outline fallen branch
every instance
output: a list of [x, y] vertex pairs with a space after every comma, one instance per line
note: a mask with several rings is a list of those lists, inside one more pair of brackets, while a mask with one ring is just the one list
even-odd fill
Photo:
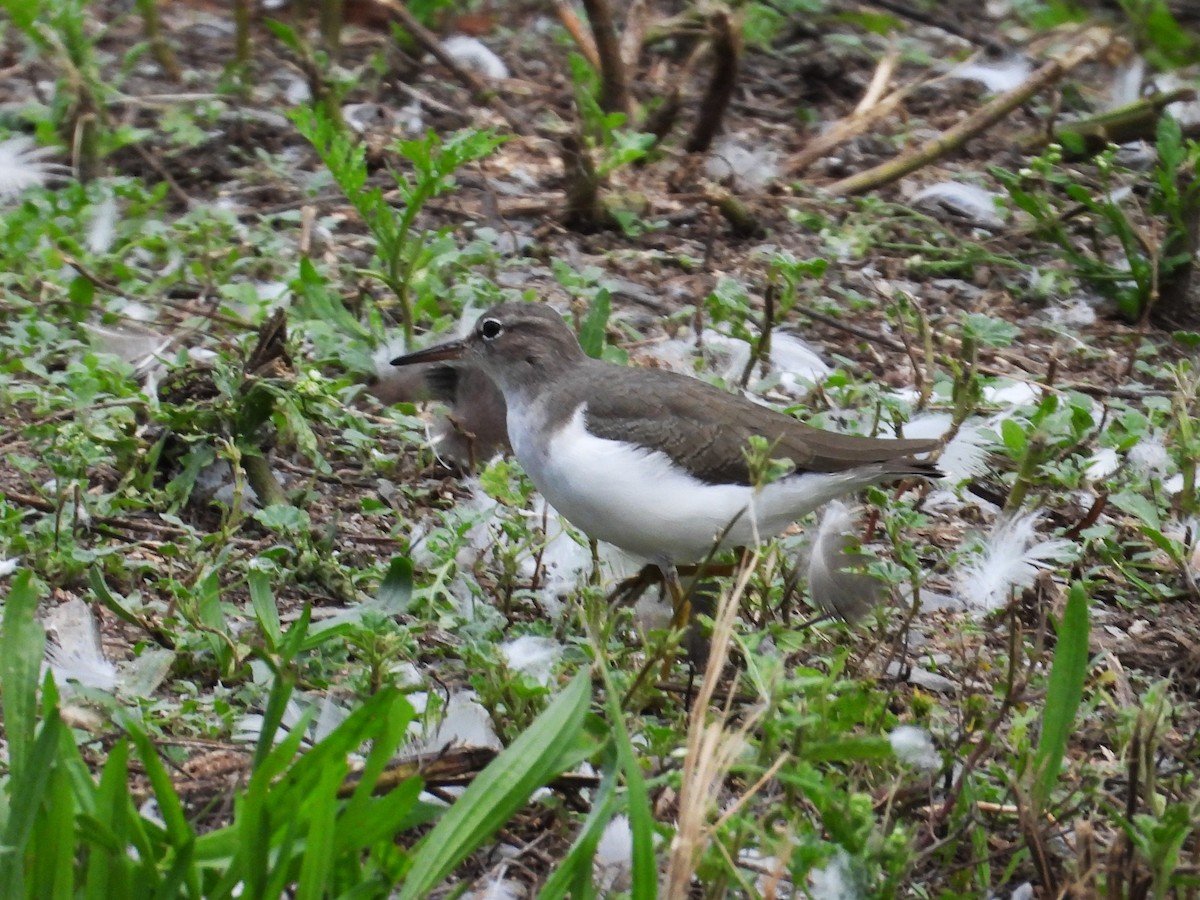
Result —
[[985, 105], [957, 125], [910, 153], [834, 183], [826, 190], [835, 195], [857, 194], [887, 184], [923, 167], [964, 145], [967, 140], [985, 131], [1017, 108], [1086, 61], [1098, 55], [1108, 47], [1112, 39], [1111, 31], [1100, 28], [1089, 28], [1075, 45], [1059, 59], [1052, 60], [1041, 67], [1023, 84]]
[[789, 162], [786, 173], [792, 177], [797, 176], [819, 159], [823, 158], [835, 147], [866, 131], [879, 121], [886, 118], [898, 107], [900, 103], [918, 88], [928, 85], [937, 79], [910, 84], [885, 96], [872, 98], [877, 81], [887, 62], [886, 56], [877, 68], [875, 77], [853, 113], [837, 122], [826, 131], [810, 140]]
[[1193, 88], [1182, 88], [1167, 92], [1161, 92], [1095, 115], [1057, 124], [1049, 134], [1043, 131], [1020, 138], [1019, 143], [1023, 152], [1038, 152], [1052, 141], [1064, 145], [1064, 157], [1078, 158], [1096, 153], [1109, 144], [1121, 144], [1140, 139], [1153, 139], [1158, 121], [1164, 108], [1175, 102], [1195, 100], [1196, 92]]

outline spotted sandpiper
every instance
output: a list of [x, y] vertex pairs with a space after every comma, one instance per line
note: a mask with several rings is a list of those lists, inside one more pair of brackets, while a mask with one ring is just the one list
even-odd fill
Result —
[[[467, 337], [393, 359], [394, 366], [450, 360], [479, 369], [494, 381], [507, 403], [507, 429], [514, 455], [547, 501], [581, 531], [658, 565], [669, 583], [678, 584], [675, 565], [706, 560], [719, 540], [720, 547], [752, 546], [782, 532], [792, 522], [828, 501], [869, 485], [911, 476], [933, 479], [941, 476], [934, 465], [912, 457], [938, 448], [937, 440], [880, 439], [834, 433], [811, 427], [789, 416], [682, 374], [625, 367], [587, 356], [558, 313], [544, 305], [506, 302], [483, 313]], [[755, 435], [765, 440], [770, 460], [787, 460], [785, 473], [764, 483], [750, 448]]]

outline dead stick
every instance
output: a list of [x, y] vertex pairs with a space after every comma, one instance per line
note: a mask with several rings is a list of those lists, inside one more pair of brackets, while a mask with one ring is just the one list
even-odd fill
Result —
[[601, 107], [607, 112], [621, 112], [630, 116], [632, 109], [626, 72], [622, 61], [614, 23], [608, 0], [582, 0], [588, 16], [600, 63], [599, 70], [601, 74], [602, 86]]
[[900, 55], [898, 49], [893, 46], [887, 52], [878, 64], [866, 92], [855, 109], [853, 115], [858, 116], [863, 115], [882, 100], [894, 74]]
[[1102, 52], [1111, 42], [1111, 33], [1102, 28], [1091, 28], [1086, 31], [1080, 41], [1060, 59], [1050, 61], [1035, 72], [1025, 83], [985, 105], [960, 123], [911, 153], [837, 182], [826, 189], [833, 195], [857, 194], [892, 182], [959, 148], [970, 138], [984, 131], [1050, 85], [1060, 80], [1073, 69]]
[[[930, 82], [918, 82], [897, 90], [877, 101], [861, 113], [856, 112], [840, 120], [826, 131], [810, 140], [788, 163], [787, 174], [794, 177], [798, 175], [837, 146], [865, 131], [875, 123], [889, 115], [908, 96], [917, 88]], [[867, 99], [864, 95], [864, 101], [860, 101], [860, 108]]]
[[[1047, 135], [1044, 130], [1018, 138], [1018, 144], [1024, 152], [1039, 152], [1051, 139], [1061, 143], [1066, 135], [1073, 135], [1084, 143], [1084, 153], [1096, 153], [1109, 144], [1122, 144], [1137, 139], [1151, 138], [1163, 109], [1171, 103], [1194, 100], [1197, 92], [1191, 88], [1181, 88], [1168, 92], [1161, 92], [1095, 115], [1056, 124], [1051, 135]], [[1064, 147], [1067, 158], [1078, 158], [1080, 154]]]
[[601, 67], [600, 59], [595, 43], [585, 29], [570, 4], [567, 0], [553, 0], [555, 11], [560, 21], [577, 46], [581, 54], [593, 69], [599, 71]]

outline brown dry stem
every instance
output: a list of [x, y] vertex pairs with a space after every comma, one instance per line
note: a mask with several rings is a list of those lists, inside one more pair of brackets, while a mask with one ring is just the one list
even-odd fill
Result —
[[561, 155], [563, 163], [565, 187], [565, 206], [564, 223], [573, 229], [586, 231], [597, 230], [607, 226], [609, 217], [600, 197], [600, 182], [595, 166], [587, 149], [576, 135], [565, 135], [561, 143]]
[[170, 81], [178, 83], [183, 80], [183, 73], [177, 58], [163, 34], [158, 4], [160, 0], [139, 0], [138, 7], [142, 15], [144, 29], [151, 53], [156, 62]]
[[[709, 711], [732, 644], [734, 624], [741, 601], [759, 558], [755, 552], [746, 560], [733, 589], [721, 596], [714, 619], [709, 660], [692, 710], [680, 790], [676, 834], [671, 843], [665, 894], [668, 900], [681, 900], [686, 897], [699, 860], [717, 826], [709, 824], [710, 811], [714, 807], [729, 770], [737, 761], [745, 747], [748, 735], [757, 722], [756, 715], [748, 714], [738, 729], [729, 729], [730, 714], [727, 707], [710, 718]], [[760, 779], [748, 794], [761, 788], [766, 780]]]
[[726, 10], [718, 10], [711, 16], [710, 25], [714, 63], [712, 74], [700, 108], [700, 115], [685, 146], [686, 151], [690, 153], [706, 152], [719, 132], [733, 93], [736, 82], [741, 51], [740, 34], [735, 30], [730, 13]]
[[575, 43], [580, 53], [594, 70], [600, 71], [601, 66], [600, 59], [595, 43], [582, 24], [568, 0], [553, 0], [553, 5], [559, 20]]
[[611, 9], [608, 0], [582, 0], [588, 16], [599, 59], [599, 69], [601, 76], [601, 91], [600, 106], [607, 112], [622, 112], [628, 116], [633, 112], [626, 70], [622, 60]]

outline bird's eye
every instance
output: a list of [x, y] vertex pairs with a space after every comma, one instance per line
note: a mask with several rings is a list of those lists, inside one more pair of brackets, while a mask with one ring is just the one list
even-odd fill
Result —
[[480, 324], [479, 329], [480, 336], [487, 340], [493, 340], [501, 335], [504, 330], [503, 324], [497, 319], [491, 318], [483, 320]]

